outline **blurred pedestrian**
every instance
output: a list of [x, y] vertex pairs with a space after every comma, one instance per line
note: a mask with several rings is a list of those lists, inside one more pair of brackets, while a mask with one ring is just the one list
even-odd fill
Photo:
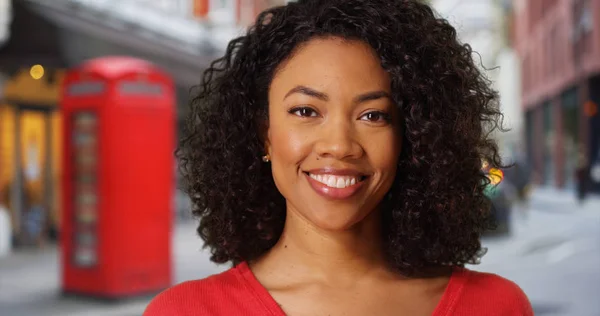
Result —
[[532, 178], [532, 171], [528, 163], [523, 159], [517, 159], [511, 167], [506, 169], [504, 181], [506, 186], [509, 187], [512, 194], [514, 204], [518, 207], [520, 214], [527, 218], [529, 207], [529, 196], [531, 192]]
[[499, 123], [498, 96], [473, 61], [471, 48], [458, 42], [456, 31], [446, 20], [438, 18], [429, 6], [418, 0], [299, 0], [261, 13], [252, 29], [230, 43], [225, 55], [206, 70], [199, 94], [192, 104], [188, 137], [182, 142], [179, 157], [184, 166], [185, 186], [200, 222], [197, 230], [217, 263], [232, 263], [234, 267], [218, 275], [177, 285], [154, 298], [144, 315], [488, 315], [533, 316], [528, 298], [517, 285], [497, 275], [472, 271], [463, 266], [479, 261], [484, 252], [479, 239], [489, 227], [489, 203], [484, 193], [488, 178], [480, 171], [482, 154], [493, 169], [502, 167], [495, 143], [481, 126]]
[[578, 156], [577, 165], [575, 173], [577, 198], [580, 204], [584, 204], [583, 203], [586, 197], [589, 185], [590, 179], [590, 165], [584, 148], [581, 146], [578, 152]]
[[25, 198], [23, 218], [24, 238], [23, 242], [28, 245], [40, 247], [43, 247], [45, 242], [45, 236], [47, 220], [47, 213], [45, 208], [43, 205], [43, 200], [39, 191], [39, 188], [36, 188], [30, 185], [25, 185], [24, 190]]
[[8, 210], [5, 206], [4, 201], [4, 192], [0, 186], [0, 258], [9, 254], [11, 249], [12, 243], [12, 227], [11, 218]]

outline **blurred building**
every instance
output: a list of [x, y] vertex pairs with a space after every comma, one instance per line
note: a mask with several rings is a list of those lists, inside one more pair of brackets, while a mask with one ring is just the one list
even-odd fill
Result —
[[[514, 45], [518, 53], [521, 65], [522, 81], [522, 108], [525, 114], [525, 136], [529, 160], [534, 168], [539, 183], [560, 188], [570, 188], [574, 186], [577, 165], [586, 161], [591, 165], [600, 164], [600, 116], [597, 111], [600, 100], [600, 0], [513, 0], [514, 31]], [[597, 181], [592, 188], [600, 193], [600, 185]]]
[[510, 130], [506, 132], [495, 131], [494, 136], [498, 142], [503, 157], [508, 161], [518, 160], [524, 144], [522, 143], [523, 117], [520, 105], [520, 64], [516, 53], [511, 44], [510, 28], [511, 22], [510, 0], [432, 0], [431, 4], [441, 17], [445, 18], [457, 29], [459, 41], [470, 45], [474, 52], [473, 59], [482, 72], [491, 80], [494, 88], [500, 93], [500, 108], [504, 116], [504, 126]]
[[221, 55], [230, 39], [242, 33], [252, 22], [257, 13], [268, 7], [284, 3], [283, 0], [25, 0], [0, 0], [0, 202], [10, 209], [15, 239], [18, 243], [26, 243], [22, 237], [28, 212], [32, 207], [41, 206], [43, 210], [44, 239], [59, 232], [61, 159], [59, 93], [65, 71], [87, 59], [110, 55], [124, 55], [141, 58], [152, 62], [171, 74], [178, 88], [178, 122], [180, 127], [187, 113], [189, 88], [200, 82], [202, 71], [207, 68], [210, 62]]

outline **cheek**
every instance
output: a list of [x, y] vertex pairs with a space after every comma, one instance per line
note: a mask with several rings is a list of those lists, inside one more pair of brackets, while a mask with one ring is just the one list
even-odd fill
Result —
[[401, 137], [391, 132], [389, 135], [380, 135], [383, 137], [371, 138], [371, 142], [368, 142], [368, 147], [367, 151], [371, 162], [374, 168], [380, 170], [383, 178], [394, 178], [395, 176], [401, 149]]
[[302, 133], [288, 126], [281, 125], [279, 126], [274, 126], [270, 129], [271, 155], [274, 161], [279, 161], [286, 164], [292, 163], [299, 160], [304, 156], [306, 151], [307, 151], [306, 136]]
[[391, 150], [389, 150], [382, 153], [376, 160], [374, 158], [373, 161], [374, 167], [382, 172], [382, 177], [385, 179], [394, 179], [397, 171], [398, 158], [398, 154]]
[[285, 194], [286, 190], [285, 187], [297, 183], [298, 168], [304, 159], [310, 155], [310, 145], [309, 136], [302, 130], [289, 124], [273, 124], [269, 131], [271, 163], [274, 180], [281, 193]]
[[306, 139], [306, 135], [291, 127], [284, 124], [273, 124], [269, 130], [270, 150], [272, 174], [274, 182], [279, 192], [287, 199], [291, 198], [295, 191], [295, 186], [299, 180], [298, 173], [298, 167], [303, 160], [310, 154], [310, 147]]

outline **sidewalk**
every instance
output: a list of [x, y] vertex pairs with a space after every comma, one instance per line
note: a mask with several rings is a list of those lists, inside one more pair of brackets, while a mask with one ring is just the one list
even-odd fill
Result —
[[[575, 196], [574, 192], [564, 191], [541, 187], [532, 192], [528, 205], [523, 210], [523, 206], [514, 206], [511, 215], [511, 230], [508, 235], [482, 239], [483, 246], [488, 248], [489, 252], [483, 257], [481, 266], [474, 267], [476, 269], [482, 267], [486, 269], [499, 267], [511, 260], [520, 260], [544, 249], [551, 248], [565, 244], [576, 237], [580, 230], [584, 229], [592, 222], [596, 223], [600, 221], [600, 195], [589, 196], [584, 203], [580, 205]], [[530, 261], [535, 264], [535, 259]]]
[[[66, 298], [60, 296], [60, 279], [59, 252], [55, 245], [47, 248], [33, 251], [29, 250], [15, 252], [4, 258], [0, 258], [0, 316], [122, 316], [141, 315], [151, 298], [143, 298], [135, 300], [111, 303], [89, 300]], [[174, 278], [176, 284], [191, 279], [198, 279], [222, 271], [228, 267], [219, 267], [209, 262], [209, 254], [205, 251], [200, 251], [202, 244], [200, 240], [196, 235], [194, 222], [177, 225], [173, 235]]]
[[[0, 259], [0, 316], [126, 316], [141, 315], [150, 298], [114, 303], [107, 303], [94, 301], [67, 299], [59, 296], [60, 286], [58, 251], [57, 247], [49, 247], [45, 249], [33, 251], [20, 251]], [[486, 270], [504, 266], [513, 259], [521, 258], [529, 252], [534, 251], [548, 243], [555, 243], [577, 231], [585, 221], [600, 221], [600, 196], [590, 197], [582, 207], [578, 205], [572, 193], [543, 188], [539, 188], [532, 193], [529, 218], [523, 218], [515, 211], [513, 218], [517, 224], [509, 237], [482, 241], [491, 250], [483, 259], [482, 266], [473, 268]], [[173, 235], [174, 278], [176, 284], [191, 279], [198, 279], [225, 270], [226, 266], [219, 267], [209, 262], [209, 255], [207, 251], [201, 251], [202, 242], [196, 235], [194, 222], [178, 224]], [[534, 263], [535, 256], [528, 261]]]
[[536, 187], [531, 196], [531, 201], [534, 206], [543, 211], [543, 208], [555, 210], [559, 206], [562, 208], [559, 210], [568, 212], [573, 211], [580, 211], [582, 210], [587, 212], [595, 210], [600, 210], [600, 195], [596, 194], [588, 194], [583, 204], [579, 205], [574, 191], [566, 190], [560, 190], [555, 188], [545, 187]]

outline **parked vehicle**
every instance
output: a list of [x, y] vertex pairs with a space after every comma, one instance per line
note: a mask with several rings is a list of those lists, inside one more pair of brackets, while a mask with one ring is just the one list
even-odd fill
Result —
[[501, 169], [491, 168], [484, 171], [490, 180], [490, 182], [487, 186], [484, 193], [490, 199], [491, 205], [491, 215], [496, 227], [493, 231], [487, 232], [490, 234], [506, 234], [510, 232], [510, 223], [513, 201], [513, 195], [511, 191], [514, 188], [508, 183], [503, 181], [504, 179], [504, 173]]

